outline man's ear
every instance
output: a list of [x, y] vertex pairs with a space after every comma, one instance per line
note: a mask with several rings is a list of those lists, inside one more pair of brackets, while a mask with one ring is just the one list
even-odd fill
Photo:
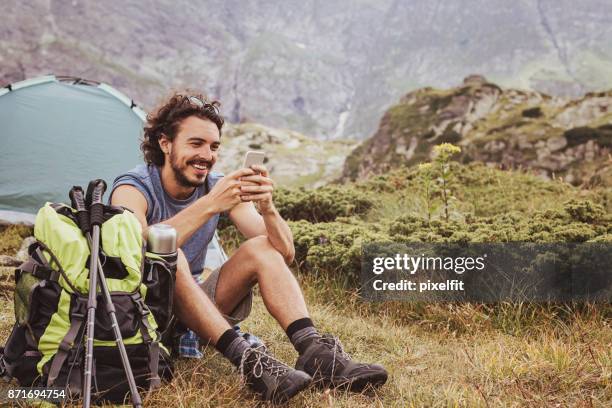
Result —
[[165, 154], [169, 154], [171, 150], [171, 147], [172, 143], [165, 134], [162, 133], [160, 137], [158, 142], [161, 149], [164, 153]]

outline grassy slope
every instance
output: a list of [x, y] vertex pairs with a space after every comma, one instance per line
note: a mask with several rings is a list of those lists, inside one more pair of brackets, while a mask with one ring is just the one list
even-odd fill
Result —
[[[463, 216], [470, 214], [476, 217], [498, 216], [512, 211], [520, 213], [525, 218], [537, 211], [561, 208], [563, 202], [571, 199], [590, 200], [603, 206], [608, 212], [612, 211], [612, 188], [579, 189], [559, 180], [549, 181], [536, 177], [528, 170], [502, 171], [477, 163], [463, 165], [453, 164], [453, 180], [449, 188], [456, 199], [455, 203], [460, 206]], [[367, 216], [366, 220], [373, 223], [383, 219], [391, 219], [396, 216], [409, 214], [421, 217], [425, 216], [424, 203], [425, 195], [419, 169], [404, 167], [385, 174], [372, 177], [356, 184], [357, 188], [365, 192], [376, 191], [377, 205]], [[432, 200], [439, 199], [439, 188], [432, 193]]]
[[[312, 389], [293, 400], [290, 406], [441, 406], [478, 406], [485, 407], [528, 406], [564, 406], [605, 407], [612, 401], [612, 309], [610, 305], [549, 305], [503, 304], [494, 306], [471, 304], [412, 304], [393, 302], [374, 304], [360, 302], [355, 292], [326, 276], [315, 277], [303, 269], [298, 274], [315, 322], [324, 331], [339, 334], [347, 351], [360, 360], [382, 363], [390, 370], [390, 382], [374, 395], [358, 395]], [[466, 205], [464, 212], [479, 217], [494, 216], [514, 211], [528, 218], [536, 211], [559, 208], [567, 198], [588, 198], [607, 207], [609, 191], [582, 191], [560, 182], [545, 182], [526, 174], [509, 173], [472, 165], [456, 173], [459, 183], [452, 188], [459, 201]], [[179, 361], [176, 379], [147, 398], [146, 405], [155, 407], [238, 406], [258, 406], [257, 400], [240, 386], [238, 376], [231, 366], [212, 350], [207, 350], [202, 361]], [[366, 191], [377, 191], [378, 203], [361, 221], [371, 225], [405, 214], [423, 217], [421, 194], [412, 170], [401, 170], [365, 182], [360, 188]], [[262, 337], [278, 357], [287, 363], [294, 363], [296, 355], [281, 329], [267, 313], [260, 297], [256, 297], [253, 315], [242, 327]], [[3, 290], [0, 302], [0, 340], [6, 339], [13, 321], [11, 291]], [[0, 234], [0, 246], [4, 253], [14, 253], [23, 231]], [[8, 268], [2, 271], [10, 280]]]
[[[324, 302], [320, 292], [325, 290], [321, 282], [303, 282], [313, 317], [321, 329], [336, 333], [342, 338], [349, 353], [362, 360], [381, 362], [390, 370], [391, 381], [376, 394], [360, 395], [311, 389], [295, 399], [290, 406], [327, 406], [354, 407], [383, 406], [552, 406], [607, 406], [611, 396], [612, 354], [609, 346], [612, 342], [612, 331], [607, 318], [597, 308], [588, 308], [580, 314], [569, 315], [561, 310], [542, 310], [509, 308], [507, 318], [509, 326], [514, 327], [521, 321], [527, 322], [533, 311], [541, 315], [539, 321], [522, 334], [514, 334], [491, 327], [483, 310], [476, 306], [438, 307], [434, 314], [440, 317], [447, 316], [449, 324], [445, 327], [444, 317], [438, 322], [422, 321], [418, 324], [403, 324], [392, 317], [351, 307], [351, 302], [344, 307]], [[144, 406], [164, 407], [237, 406], [257, 406], [257, 400], [249, 393], [241, 389], [238, 374], [210, 348], [202, 361], [179, 361], [176, 379], [148, 397]], [[275, 322], [266, 312], [261, 298], [257, 297], [253, 315], [244, 325], [245, 329], [261, 335], [277, 356], [288, 363], [295, 362], [296, 354]], [[12, 319], [11, 303], [5, 297], [2, 301], [1, 338], [6, 338]], [[458, 324], [464, 325], [468, 333], [458, 334], [454, 327]]]

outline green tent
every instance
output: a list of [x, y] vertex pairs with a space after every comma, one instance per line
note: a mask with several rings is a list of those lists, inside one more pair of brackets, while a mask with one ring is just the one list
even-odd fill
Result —
[[47, 201], [68, 202], [67, 193], [74, 184], [86, 186], [90, 179], [103, 178], [110, 184], [119, 173], [130, 169], [142, 162], [139, 146], [139, 140], [146, 114], [133, 103], [131, 99], [106, 84], [69, 77], [56, 77], [51, 75], [22, 81], [0, 89], [0, 210], [35, 212]]
[[[18, 82], [0, 89], [0, 218], [13, 222], [31, 222], [33, 216], [22, 213], [36, 213], [47, 201], [69, 203], [68, 192], [73, 185], [82, 185], [85, 189], [90, 179], [103, 178], [110, 186], [116, 176], [142, 162], [139, 142], [147, 115], [128, 97], [106, 84], [72, 77], [58, 77], [51, 75]], [[209, 246], [205, 267], [216, 268], [226, 260], [226, 255], [215, 237]]]

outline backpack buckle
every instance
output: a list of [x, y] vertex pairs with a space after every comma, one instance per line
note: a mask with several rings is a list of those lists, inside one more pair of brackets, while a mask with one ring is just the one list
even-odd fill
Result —
[[87, 300], [79, 297], [77, 297], [77, 299], [75, 303], [75, 307], [71, 311], [71, 317], [78, 320], [84, 320], [84, 319], [87, 314]]
[[139, 312], [141, 317], [145, 317], [146, 316], [150, 313], [144, 301], [140, 295], [141, 294], [133, 294], [132, 298]]

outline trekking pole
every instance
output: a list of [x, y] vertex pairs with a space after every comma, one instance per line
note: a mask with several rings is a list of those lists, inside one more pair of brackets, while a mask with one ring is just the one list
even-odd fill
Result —
[[136, 408], [142, 408], [142, 401], [138, 391], [132, 369], [128, 358], [127, 353], [121, 334], [116, 316], [114, 305], [102, 271], [102, 267], [99, 258], [98, 262], [101, 288], [106, 300], [107, 307], [107, 311], [111, 319], [111, 322], [115, 336], [116, 341], [130, 390], [133, 406]]
[[89, 184], [87, 195], [88, 199], [91, 193], [91, 205], [89, 205], [91, 233], [92, 241], [90, 250], [89, 281], [89, 289], [87, 307], [86, 346], [84, 377], [83, 389], [84, 389], [83, 403], [85, 408], [89, 408], [91, 404], [91, 386], [93, 362], [93, 347], [95, 323], [95, 314], [97, 306], [97, 285], [99, 252], [100, 226], [102, 224], [103, 212], [102, 196], [106, 188], [105, 183], [97, 180]]
[[[132, 369], [129, 361], [116, 316], [116, 312], [112, 300], [104, 275], [102, 266], [98, 256], [98, 276], [102, 292], [106, 302], [106, 309], [110, 318], [115, 338], [129, 386], [134, 408], [142, 408], [142, 403], [141, 398], [138, 392]], [[91, 251], [92, 245], [92, 238], [89, 232], [89, 220], [87, 216], [83, 217], [78, 216], [82, 213], [88, 214], [83, 197], [83, 190], [77, 186], [70, 191], [70, 196], [73, 207], [77, 210], [77, 219], [81, 228], [85, 234]]]

